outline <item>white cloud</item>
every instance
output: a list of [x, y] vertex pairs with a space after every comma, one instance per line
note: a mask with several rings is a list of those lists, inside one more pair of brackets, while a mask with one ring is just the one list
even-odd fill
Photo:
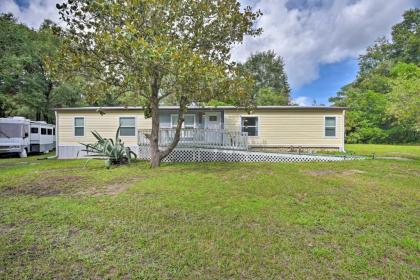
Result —
[[64, 2], [64, 0], [29, 0], [27, 5], [19, 6], [15, 1], [11, 0], [0, 0], [0, 12], [4, 13], [8, 12], [13, 13], [16, 18], [21, 22], [27, 25], [32, 28], [39, 28], [39, 27], [45, 19], [49, 19], [55, 22], [59, 23], [59, 15], [58, 11], [56, 7], [56, 3], [60, 2]]
[[[264, 13], [263, 17], [258, 21], [258, 26], [263, 27], [264, 33], [259, 38], [246, 38], [244, 44], [235, 48], [233, 54], [234, 59], [243, 61], [253, 52], [273, 49], [285, 59], [287, 73], [292, 87], [296, 88], [317, 79], [319, 74], [319, 65], [338, 62], [350, 57], [356, 57], [360, 54], [380, 36], [389, 35], [391, 26], [401, 20], [401, 15], [405, 10], [415, 7], [418, 0], [262, 0], [240, 0], [243, 5], [250, 5]], [[12, 0], [0, 0], [0, 12], [11, 12], [22, 22], [33, 28], [38, 28], [45, 18], [58, 22], [59, 16], [56, 6], [56, 2], [64, 2], [64, 0], [29, 0], [27, 5], [20, 7]]]
[[311, 106], [313, 101], [313, 98], [308, 97], [304, 96], [300, 96], [302, 97], [298, 97], [294, 99], [293, 99], [291, 103], [294, 104], [296, 104], [300, 106]]
[[[404, 11], [415, 6], [416, 0], [401, 0], [395, 1], [373, 0], [305, 0], [255, 0], [254, 9], [260, 9], [264, 14], [257, 24], [264, 29], [263, 35], [256, 38], [246, 38], [244, 44], [235, 48], [233, 54], [233, 58], [243, 62], [251, 53], [266, 50], [273, 49], [285, 59], [286, 69], [292, 88], [299, 87], [318, 78], [320, 65], [338, 62], [350, 57], [357, 57], [380, 36], [389, 35], [391, 26], [401, 20]], [[249, 4], [250, 0], [241, 2]]]

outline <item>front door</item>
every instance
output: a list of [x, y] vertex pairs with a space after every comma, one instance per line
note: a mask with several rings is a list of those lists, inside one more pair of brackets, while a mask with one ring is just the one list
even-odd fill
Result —
[[221, 113], [219, 112], [206, 112], [205, 115], [205, 128], [208, 129], [221, 129]]
[[206, 112], [205, 115], [205, 124], [204, 128], [205, 128], [204, 132], [205, 136], [204, 138], [206, 143], [210, 145], [220, 145], [222, 142], [223, 137], [221, 129], [222, 126], [221, 121], [221, 112]]

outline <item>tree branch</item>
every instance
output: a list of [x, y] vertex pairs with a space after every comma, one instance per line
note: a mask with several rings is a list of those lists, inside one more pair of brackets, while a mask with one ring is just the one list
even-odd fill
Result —
[[180, 139], [180, 137], [182, 125], [184, 121], [184, 113], [187, 108], [187, 106], [188, 102], [186, 97], [182, 96], [180, 101], [180, 105], [178, 115], [178, 121], [174, 138], [171, 144], [164, 150], [160, 151], [160, 160], [161, 160], [168, 156], [173, 150], [177, 145]]

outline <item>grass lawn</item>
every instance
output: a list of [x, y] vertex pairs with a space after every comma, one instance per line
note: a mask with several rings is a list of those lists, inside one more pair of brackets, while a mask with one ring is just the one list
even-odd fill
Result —
[[420, 145], [388, 145], [366, 144], [347, 144], [345, 147], [347, 152], [353, 152], [358, 155], [367, 155], [371, 156], [375, 152], [375, 156], [384, 157], [399, 157], [420, 160]]
[[144, 161], [106, 171], [102, 161], [90, 161], [85, 168], [85, 160], [38, 160], [33, 157], [27, 159], [0, 159], [0, 279], [75, 278], [221, 279], [225, 278], [248, 279], [291, 279], [358, 279], [420, 279], [420, 237], [419, 232], [420, 166], [418, 161], [370, 160], [329, 163], [261, 163], [255, 164], [243, 163], [169, 164], [152, 171]]

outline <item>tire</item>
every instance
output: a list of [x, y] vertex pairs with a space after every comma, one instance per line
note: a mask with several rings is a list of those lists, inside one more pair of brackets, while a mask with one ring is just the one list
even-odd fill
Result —
[[19, 153], [19, 157], [22, 158], [26, 158], [27, 157], [27, 153], [26, 149], [21, 149], [23, 150]]

